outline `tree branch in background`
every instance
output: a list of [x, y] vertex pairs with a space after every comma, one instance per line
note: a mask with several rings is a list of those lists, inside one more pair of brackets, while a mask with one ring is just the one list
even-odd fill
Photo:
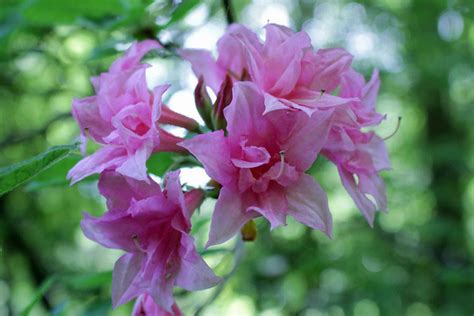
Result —
[[66, 119], [71, 117], [71, 115], [68, 111], [67, 113], [62, 113], [52, 118], [42, 127], [38, 129], [32, 130], [22, 135], [17, 135], [17, 133], [12, 133], [6, 137], [3, 141], [0, 142], [0, 149], [26, 141], [38, 136], [45, 134], [49, 127], [54, 123], [61, 120]]
[[234, 23], [236, 21], [234, 13], [231, 2], [231, 0], [222, 0], [222, 4], [225, 12], [227, 23], [230, 24]]

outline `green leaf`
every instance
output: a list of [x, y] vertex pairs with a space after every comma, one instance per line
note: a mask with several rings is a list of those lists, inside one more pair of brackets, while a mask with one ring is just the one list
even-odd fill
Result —
[[62, 24], [72, 24], [76, 22], [78, 18], [82, 17], [96, 19], [124, 14], [125, 10], [121, 0], [83, 0], [79, 1], [75, 0], [34, 0], [23, 10], [22, 14], [26, 21], [32, 24], [44, 26]]
[[147, 167], [149, 171], [150, 172], [155, 175], [162, 177], [168, 169], [172, 166], [175, 161], [176, 154], [169, 152], [160, 152], [152, 155], [147, 162]]
[[36, 292], [33, 298], [33, 299], [21, 313], [20, 315], [23, 316], [28, 316], [31, 311], [34, 307], [36, 303], [40, 300], [56, 281], [58, 277], [55, 274], [44, 281]]
[[0, 169], [0, 196], [12, 190], [23, 183], [38, 175], [38, 174], [54, 165], [66, 157], [72, 152], [77, 149], [77, 145], [64, 145], [62, 146], [56, 146], [49, 149], [45, 152], [34, 157], [12, 165]]
[[171, 14], [171, 16], [169, 20], [164, 25], [160, 25], [159, 27], [160, 29], [164, 29], [177, 22], [181, 20], [188, 15], [193, 8], [200, 3], [200, 0], [184, 0], [183, 2], [179, 4]]
[[[56, 186], [68, 186], [71, 182], [67, 179], [67, 175], [70, 169], [80, 161], [83, 157], [78, 154], [71, 154], [66, 157], [57, 163], [42, 172], [26, 185], [25, 189], [28, 191], [36, 191], [47, 187]], [[98, 175], [91, 175], [81, 180], [80, 183], [89, 182], [98, 180]]]
[[73, 276], [66, 279], [64, 282], [72, 288], [78, 290], [90, 290], [100, 288], [111, 283], [112, 279], [112, 271], [107, 271], [105, 272], [99, 272], [95, 273], [83, 274], [77, 276]]

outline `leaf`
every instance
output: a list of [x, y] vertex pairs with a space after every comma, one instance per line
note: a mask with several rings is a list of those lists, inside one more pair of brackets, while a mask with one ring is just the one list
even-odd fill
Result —
[[49, 149], [45, 152], [34, 157], [12, 165], [0, 169], [0, 196], [12, 190], [23, 183], [31, 179], [43, 171], [54, 165], [66, 157], [73, 151], [77, 149], [77, 145], [64, 145], [62, 146], [56, 146]]
[[33, 299], [21, 313], [20, 315], [23, 316], [28, 316], [31, 311], [35, 305], [46, 293], [56, 281], [58, 277], [55, 274], [44, 281], [36, 292], [33, 298]]
[[177, 6], [173, 12], [172, 11], [171, 16], [169, 20], [164, 24], [159, 26], [160, 29], [164, 29], [177, 22], [181, 20], [188, 15], [193, 8], [200, 3], [200, 0], [185, 0]]
[[149, 172], [160, 177], [162, 177], [165, 173], [175, 162], [175, 158], [177, 155], [173, 153], [169, 152], [160, 152], [152, 155], [147, 162], [147, 167], [149, 171]]
[[125, 9], [120, 0], [83, 0], [79, 1], [73, 0], [32, 0], [29, 4], [23, 11], [22, 14], [26, 21], [32, 24], [44, 26], [62, 24], [72, 24], [76, 22], [78, 18], [83, 17], [97, 19], [110, 16], [111, 17], [125, 13]]
[[[67, 178], [67, 174], [72, 167], [84, 157], [78, 154], [71, 154], [66, 157], [57, 163], [42, 172], [26, 185], [25, 189], [28, 191], [36, 191], [47, 187], [56, 186], [67, 186], [71, 183]], [[98, 175], [91, 175], [81, 180], [80, 183], [89, 182], [98, 180]]]
[[66, 279], [64, 282], [72, 288], [78, 290], [90, 290], [100, 288], [111, 283], [112, 279], [112, 271], [107, 271], [105, 272], [101, 272], [86, 274], [82, 274], [77, 276], [73, 276]]

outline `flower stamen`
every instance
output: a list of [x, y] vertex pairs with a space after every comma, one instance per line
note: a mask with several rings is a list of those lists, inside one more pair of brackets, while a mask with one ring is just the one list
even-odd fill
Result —
[[280, 158], [280, 169], [276, 177], [274, 178], [277, 179], [282, 175], [284, 170], [285, 156], [285, 150], [284, 152], [283, 150], [279, 152]]
[[401, 121], [402, 117], [400, 115], [398, 118], [397, 125], [394, 131], [389, 135], [383, 138], [384, 141], [389, 139], [395, 135], [398, 131], [400, 127], [401, 123]]
[[137, 249], [142, 252], [146, 252], [146, 251], [140, 244], [139, 240], [138, 235], [132, 235], [132, 239]]

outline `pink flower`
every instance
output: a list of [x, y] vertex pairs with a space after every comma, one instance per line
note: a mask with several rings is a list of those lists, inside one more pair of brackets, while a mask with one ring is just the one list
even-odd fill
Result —
[[176, 113], [162, 105], [162, 95], [168, 89], [168, 85], [156, 86], [151, 94], [147, 87], [145, 72], [148, 65], [139, 63], [143, 56], [150, 50], [161, 48], [156, 41], [148, 40], [133, 44], [123, 57], [116, 60], [107, 72], [91, 79], [97, 95], [73, 100], [73, 115], [80, 127], [83, 138], [90, 137], [96, 142], [102, 145], [95, 153], [83, 159], [69, 172], [68, 177], [74, 183], [89, 175], [107, 170], [115, 170], [124, 175], [140, 180], [147, 181], [146, 161], [154, 151], [182, 151], [176, 144], [182, 139], [170, 134], [159, 127], [158, 122], [175, 124], [181, 126], [189, 127], [196, 123], [192, 120]]
[[[373, 74], [371, 80], [366, 84], [364, 78], [352, 69], [343, 75], [340, 95], [347, 98], [354, 97], [359, 98], [346, 106], [338, 108], [335, 113], [334, 120], [327, 142], [323, 149], [322, 153], [337, 165], [342, 182], [348, 192], [369, 223], [373, 224], [376, 210], [386, 210], [387, 204], [384, 183], [378, 172], [391, 168], [384, 142], [385, 141], [372, 132], [365, 133], [361, 131], [361, 127], [378, 125], [385, 117], [375, 111], [375, 107], [377, 95], [380, 84], [377, 70]], [[374, 201], [368, 198], [369, 194]]]
[[94, 218], [87, 214], [81, 224], [84, 234], [89, 238], [108, 248], [121, 249], [127, 252], [115, 264], [113, 275], [112, 301], [114, 308], [142, 294], [149, 294], [154, 302], [167, 312], [172, 313], [174, 301], [172, 293], [174, 284], [190, 291], [205, 289], [213, 286], [220, 281], [196, 251], [193, 238], [189, 234], [191, 226], [190, 219], [192, 212], [199, 204], [204, 196], [201, 190], [195, 190], [183, 194], [179, 180], [179, 171], [169, 173], [166, 178], [166, 189], [162, 192], [159, 185], [151, 181], [147, 183], [122, 176], [115, 172], [107, 171], [102, 173], [99, 183], [100, 193], [106, 197], [109, 211], [99, 218]]
[[310, 116], [300, 111], [278, 110], [265, 114], [264, 96], [254, 84], [249, 82], [239, 82], [234, 85], [232, 102], [224, 111], [227, 124], [227, 138], [222, 130], [197, 136], [180, 144], [187, 149], [202, 163], [208, 175], [222, 185], [212, 220], [208, 246], [224, 242], [236, 234], [247, 221], [258, 216], [263, 216], [270, 221], [272, 228], [285, 224], [288, 214], [308, 226], [331, 235], [332, 221], [328, 208], [326, 195], [317, 182], [310, 175], [303, 174], [313, 163], [325, 142], [331, 121], [332, 110], [316, 111]]
[[173, 304], [171, 312], [166, 311], [158, 305], [153, 301], [152, 297], [146, 294], [142, 294], [144, 295], [139, 296], [135, 304], [132, 314], [132, 316], [183, 316], [183, 315], [176, 303]]
[[249, 80], [255, 83], [264, 95], [265, 112], [281, 109], [296, 109], [304, 111], [310, 116], [314, 111], [346, 104], [352, 100], [331, 95], [340, 84], [342, 74], [350, 68], [352, 56], [343, 49], [327, 49], [313, 50], [309, 36], [304, 32], [295, 33], [286, 27], [274, 24], [267, 24], [265, 42], [261, 43], [256, 35], [242, 25], [235, 24], [231, 26], [217, 44], [219, 56], [216, 62], [210, 53], [204, 50], [182, 50], [181, 55], [191, 63], [196, 76], [203, 76], [207, 84], [217, 93], [227, 73], [233, 76], [235, 80]]

